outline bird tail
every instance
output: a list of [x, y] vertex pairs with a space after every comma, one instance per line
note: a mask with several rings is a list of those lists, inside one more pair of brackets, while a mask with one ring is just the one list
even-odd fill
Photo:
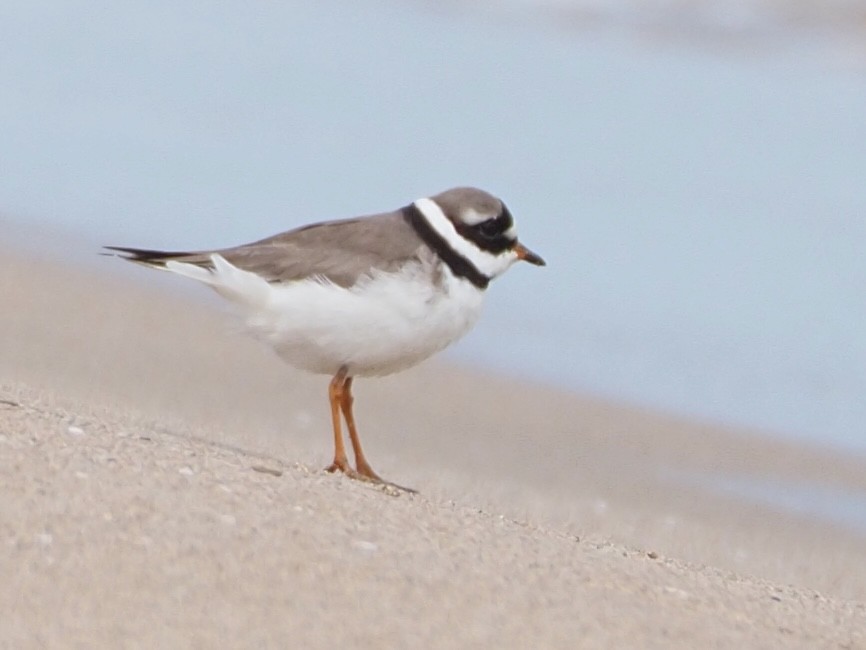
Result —
[[254, 273], [238, 268], [226, 260], [221, 254], [214, 252], [189, 252], [161, 251], [123, 247], [105, 246], [106, 249], [129, 261], [153, 268], [165, 270], [206, 284], [227, 299], [241, 305], [254, 308], [266, 305], [271, 293], [271, 287], [265, 279]]

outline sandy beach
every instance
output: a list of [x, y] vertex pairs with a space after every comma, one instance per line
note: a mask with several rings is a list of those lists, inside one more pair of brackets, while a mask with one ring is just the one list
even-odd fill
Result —
[[812, 648], [866, 648], [866, 538], [853, 530], [725, 496], [682, 478], [716, 474], [805, 481], [830, 488], [866, 492], [866, 459], [692, 421], [434, 361], [390, 379], [358, 382], [356, 410], [369, 459], [380, 473], [421, 493], [399, 493], [322, 472], [332, 453], [325, 378], [296, 374], [260, 344], [233, 330], [232, 317], [202, 288], [105, 258], [83, 265], [6, 249], [0, 259], [0, 475], [3, 480], [0, 648], [73, 647]]

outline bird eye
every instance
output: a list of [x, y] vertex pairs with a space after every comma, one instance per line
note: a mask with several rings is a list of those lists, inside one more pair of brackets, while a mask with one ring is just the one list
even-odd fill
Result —
[[502, 225], [498, 219], [490, 219], [483, 222], [477, 226], [477, 229], [484, 238], [489, 239], [494, 239], [500, 236], [503, 232]]

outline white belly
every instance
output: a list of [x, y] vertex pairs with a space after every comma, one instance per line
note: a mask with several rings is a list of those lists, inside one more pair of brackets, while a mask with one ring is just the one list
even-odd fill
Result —
[[409, 368], [448, 346], [468, 332], [479, 318], [484, 293], [467, 281], [455, 277], [443, 264], [437, 271], [437, 283], [431, 282], [431, 266], [420, 262], [411, 264], [398, 274], [380, 273], [351, 288], [345, 288], [320, 280], [307, 280], [282, 284], [269, 284], [266, 299], [246, 304], [247, 326], [258, 337], [268, 342], [284, 360], [293, 366], [313, 373], [334, 374], [342, 367], [347, 367], [350, 375], [381, 376]]

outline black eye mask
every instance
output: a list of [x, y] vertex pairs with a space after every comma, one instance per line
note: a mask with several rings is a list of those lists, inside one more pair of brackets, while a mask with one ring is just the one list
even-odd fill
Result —
[[474, 243], [481, 249], [494, 254], [498, 254], [511, 248], [515, 245], [515, 240], [504, 234], [513, 226], [513, 218], [509, 210], [504, 205], [499, 215], [472, 226], [462, 225], [456, 226], [459, 233]]

